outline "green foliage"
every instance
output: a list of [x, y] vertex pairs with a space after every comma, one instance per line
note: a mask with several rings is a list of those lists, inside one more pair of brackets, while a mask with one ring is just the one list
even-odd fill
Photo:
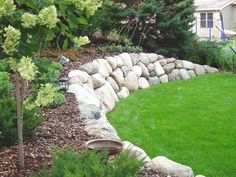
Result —
[[9, 73], [5, 72], [0, 72], [0, 99], [5, 96], [9, 95], [10, 91], [11, 91], [12, 85], [10, 81], [10, 78]]
[[[4, 146], [8, 146], [12, 145], [16, 142], [17, 138], [17, 128], [16, 109], [16, 103], [14, 99], [8, 96], [3, 97], [5, 98], [0, 99], [0, 147]], [[24, 122], [24, 135], [29, 136], [33, 135], [35, 129], [38, 125], [42, 123], [42, 117], [38, 114], [37, 113], [37, 109], [35, 108], [31, 110], [24, 109], [24, 116], [23, 120]]]
[[4, 60], [0, 60], [0, 72], [10, 72], [10, 68], [8, 63], [8, 59], [2, 59]]
[[65, 104], [65, 95], [63, 93], [59, 92], [55, 92], [53, 102], [51, 104], [52, 107], [56, 107], [62, 105], [64, 102]]
[[113, 45], [109, 45], [101, 48], [101, 51], [104, 52], [130, 52], [128, 53], [137, 52], [142, 52], [142, 48], [137, 46], [124, 45], [126, 46], [111, 44]]
[[128, 156], [128, 152], [124, 152], [119, 155], [112, 161], [107, 163], [108, 158], [107, 153], [98, 153], [94, 151], [85, 151], [78, 155], [78, 154], [71, 150], [64, 151], [57, 151], [54, 156], [51, 171], [52, 172], [42, 171], [34, 177], [41, 177], [45, 176], [52, 177], [59, 177], [61, 176], [70, 177], [74, 176], [79, 177], [94, 177], [92, 176], [101, 177], [116, 177], [120, 176], [127, 177], [134, 177], [137, 173], [139, 169], [142, 165], [142, 162], [136, 160], [134, 156]]

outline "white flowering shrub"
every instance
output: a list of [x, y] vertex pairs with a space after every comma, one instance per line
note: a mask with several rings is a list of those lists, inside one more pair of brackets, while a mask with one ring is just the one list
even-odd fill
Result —
[[34, 80], [36, 78], [37, 68], [30, 57], [23, 57], [20, 61], [17, 68], [19, 73], [20, 73], [21, 78], [28, 81]]
[[36, 106], [40, 107], [41, 106], [43, 107], [51, 105], [53, 103], [55, 94], [56, 94], [56, 90], [54, 86], [53, 85], [48, 83], [49, 84], [45, 84], [45, 86], [42, 86], [39, 91], [35, 102]]
[[75, 37], [73, 41], [74, 43], [74, 47], [78, 49], [82, 48], [80, 47], [88, 44], [90, 43], [90, 42], [89, 38], [86, 36], [81, 37], [77, 38], [79, 37]]
[[12, 15], [12, 14], [15, 10], [16, 6], [14, 5], [13, 0], [0, 0], [0, 18], [3, 16], [8, 16]]
[[49, 28], [52, 29], [50, 28], [55, 28], [57, 23], [60, 20], [57, 17], [57, 11], [55, 6], [51, 6], [44, 8], [39, 12], [39, 16], [38, 14], [40, 24], [45, 25]]

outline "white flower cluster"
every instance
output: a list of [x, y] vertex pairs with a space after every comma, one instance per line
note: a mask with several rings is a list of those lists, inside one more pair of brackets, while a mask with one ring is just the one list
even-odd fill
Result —
[[94, 15], [94, 14], [98, 8], [102, 5], [102, 0], [82, 0], [84, 1], [78, 0], [70, 0], [76, 7], [79, 11], [83, 11], [84, 9], [87, 10], [90, 15]]
[[78, 37], [80, 38], [76, 37], [75, 37], [73, 41], [74, 43], [75, 48], [79, 49], [81, 46], [85, 45], [90, 43], [90, 41], [88, 37], [86, 36], [82, 37]]
[[29, 81], [35, 79], [37, 72], [37, 68], [30, 57], [23, 57], [18, 64], [18, 69], [17, 69], [20, 74], [22, 79]]
[[14, 1], [12, 0], [0, 0], [0, 18], [3, 16], [8, 16], [10, 15], [15, 11], [16, 7], [14, 4]]
[[2, 46], [3, 49], [5, 53], [9, 55], [13, 55], [13, 54], [18, 51], [17, 50], [21, 36], [21, 32], [13, 27], [9, 25], [9, 26], [4, 28], [5, 34], [4, 33], [5, 40]]
[[21, 19], [23, 27], [27, 28], [31, 28], [36, 26], [37, 24], [46, 25], [49, 29], [54, 28], [59, 20], [57, 16], [57, 11], [55, 6], [50, 6], [45, 8], [44, 8], [40, 11], [38, 15], [35, 15], [27, 12], [22, 15], [22, 19]]
[[53, 104], [54, 98], [56, 91], [55, 87], [53, 87], [53, 85], [48, 83], [46, 84], [44, 85], [46, 86], [41, 87], [39, 91], [35, 102], [36, 106], [40, 107], [41, 106], [46, 107], [44, 106], [49, 106], [52, 102]]

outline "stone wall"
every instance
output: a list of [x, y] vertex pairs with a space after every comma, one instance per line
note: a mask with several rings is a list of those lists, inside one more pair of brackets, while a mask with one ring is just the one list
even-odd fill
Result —
[[[68, 92], [75, 94], [78, 102], [78, 106], [82, 117], [85, 118], [85, 129], [89, 134], [101, 137], [102, 138], [108, 138], [120, 140], [120, 139], [116, 131], [107, 119], [106, 114], [114, 109], [115, 103], [121, 99], [126, 98], [132, 92], [139, 89], [146, 89], [152, 85], [171, 82], [177, 80], [184, 80], [201, 75], [218, 72], [217, 68], [213, 68], [206, 65], [202, 66], [185, 60], [178, 60], [174, 58], [164, 58], [163, 56], [152, 53], [142, 53], [138, 54], [134, 53], [129, 54], [127, 53], [123, 53], [119, 55], [102, 59], [96, 59], [89, 63], [83, 65], [77, 70], [71, 71], [68, 76], [70, 85]], [[160, 157], [158, 162], [158, 157], [151, 160], [143, 150], [127, 141], [124, 141], [125, 149], [130, 148], [132, 149], [132, 153], [136, 154], [138, 159], [145, 158], [146, 165], [151, 168], [160, 170], [170, 175], [185, 177], [186, 176], [193, 176], [191, 168], [173, 162], [168, 159]], [[160, 166], [159, 161], [168, 164], [172, 168], [168, 171], [167, 167]], [[177, 166], [182, 166], [176, 170]], [[176, 173], [172, 173], [175, 168]]]

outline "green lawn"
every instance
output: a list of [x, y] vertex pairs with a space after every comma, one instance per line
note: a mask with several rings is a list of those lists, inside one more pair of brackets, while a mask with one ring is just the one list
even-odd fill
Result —
[[126, 99], [119, 102], [113, 112], [108, 115], [110, 121], [116, 129], [123, 140], [128, 140], [144, 149], [150, 157], [160, 156], [161, 155], [178, 162], [189, 166], [193, 168], [195, 174], [202, 174], [208, 177], [236, 177], [236, 75], [223, 73], [211, 74], [184, 81], [178, 81], [154, 86], [148, 89], [138, 91], [132, 94]]

